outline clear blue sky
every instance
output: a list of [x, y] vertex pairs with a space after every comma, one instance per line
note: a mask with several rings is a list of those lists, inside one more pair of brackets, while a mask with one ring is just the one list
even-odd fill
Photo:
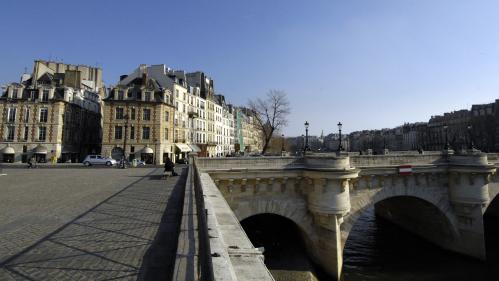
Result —
[[215, 89], [236, 104], [246, 104], [249, 98], [263, 95], [270, 89], [282, 89], [288, 93], [292, 108], [289, 125], [285, 130], [286, 135], [302, 135], [304, 120], [310, 121], [312, 134], [336, 131], [336, 122], [343, 121], [345, 131], [390, 127], [406, 122], [425, 121], [432, 115], [463, 108], [469, 108], [471, 104], [491, 102], [499, 96], [499, 0], [363, 0], [298, 1], [284, 0], [115, 1], [106, 0], [66, 1], [33, 1], [3, 0], [0, 4], [1, 15], [0, 20], [0, 84], [18, 80], [25, 67], [32, 68], [33, 59], [63, 59], [66, 63], [97, 65], [102, 66], [106, 85], [116, 83], [119, 75], [129, 73], [141, 63], [152, 64], [164, 63], [174, 68], [190, 71], [203, 70], [215, 79]]

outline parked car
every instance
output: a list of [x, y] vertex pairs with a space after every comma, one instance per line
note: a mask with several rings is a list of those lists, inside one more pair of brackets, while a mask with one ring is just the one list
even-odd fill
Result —
[[137, 166], [145, 166], [146, 164], [147, 163], [143, 160], [138, 160], [137, 162]]
[[116, 165], [117, 161], [116, 160], [109, 157], [105, 157], [101, 155], [87, 155], [83, 162], [83, 164], [86, 166], [97, 165], [102, 165], [111, 166]]

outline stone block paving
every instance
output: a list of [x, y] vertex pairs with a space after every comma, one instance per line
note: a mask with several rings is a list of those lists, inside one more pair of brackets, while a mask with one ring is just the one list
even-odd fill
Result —
[[[178, 235], [186, 173], [185, 168], [179, 177], [170, 178], [166, 181], [161, 179], [162, 169], [100, 169], [77, 171], [50, 169], [42, 172], [22, 171], [7, 171], [8, 175], [0, 179], [0, 234], [0, 280], [169, 280], [174, 263]], [[40, 177], [51, 176], [51, 180], [39, 179], [36, 193], [32, 188], [32, 180], [36, 180], [36, 176], [30, 173], [40, 173]], [[20, 213], [16, 215], [15, 210], [2, 210], [7, 207], [16, 208], [17, 205]], [[12, 176], [20, 176], [17, 180], [13, 180]], [[58, 190], [59, 194], [49, 194]], [[73, 178], [66, 184], [67, 178]], [[7, 206], [1, 205], [4, 200]], [[64, 186], [54, 188], [58, 184]]]

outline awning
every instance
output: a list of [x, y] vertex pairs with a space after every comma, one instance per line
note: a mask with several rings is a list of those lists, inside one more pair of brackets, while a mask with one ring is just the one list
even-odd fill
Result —
[[47, 148], [45, 146], [39, 145], [33, 150], [33, 153], [38, 154], [47, 154]]
[[175, 144], [180, 151], [183, 152], [189, 152], [193, 150], [189, 147], [190, 146], [184, 143], [175, 143]]
[[154, 152], [152, 148], [148, 147], [145, 147], [143, 148], [141, 153], [148, 154], [153, 154]]
[[0, 151], [4, 154], [15, 154], [15, 151], [13, 147], [7, 146]]
[[195, 153], [201, 152], [201, 150], [197, 145], [193, 144], [189, 144], [189, 146], [192, 150], [192, 152], [197, 152]]

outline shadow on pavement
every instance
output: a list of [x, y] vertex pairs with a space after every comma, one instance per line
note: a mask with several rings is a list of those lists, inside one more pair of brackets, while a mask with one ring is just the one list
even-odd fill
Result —
[[0, 280], [113, 280], [120, 279], [135, 280], [168, 280], [173, 268], [177, 242], [183, 191], [186, 175], [186, 169], [182, 170], [182, 175], [173, 180], [163, 181], [151, 180], [151, 176], [160, 175], [161, 169], [156, 170], [135, 181], [118, 192], [41, 239], [31, 246], [0, 262]]

